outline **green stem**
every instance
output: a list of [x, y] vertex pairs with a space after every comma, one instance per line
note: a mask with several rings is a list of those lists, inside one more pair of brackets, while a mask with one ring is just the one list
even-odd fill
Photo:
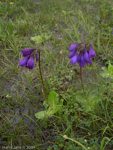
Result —
[[82, 67], [80, 67], [80, 75], [81, 85], [84, 93], [85, 93], [84, 86], [82, 78]]
[[45, 100], [48, 101], [45, 90], [43, 80], [41, 69], [40, 64], [41, 60], [40, 62], [40, 50], [38, 50], [39, 58], [39, 70], [42, 83], [43, 92], [45, 97]]

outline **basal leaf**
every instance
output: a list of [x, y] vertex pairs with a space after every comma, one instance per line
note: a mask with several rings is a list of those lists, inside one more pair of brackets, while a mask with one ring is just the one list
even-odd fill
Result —
[[38, 35], [40, 36], [31, 37], [31, 40], [37, 43], [42, 43], [43, 41], [43, 40], [42, 36]]
[[113, 65], [111, 65], [110, 61], [107, 69], [107, 67], [102, 67], [102, 69], [104, 72], [100, 74], [104, 77], [107, 78], [113, 78]]
[[36, 113], [35, 116], [37, 119], [41, 119], [45, 117], [46, 117], [46, 115], [47, 111], [45, 110], [46, 111], [41, 111]]
[[50, 107], [54, 107], [58, 104], [59, 100], [58, 95], [56, 92], [53, 91], [49, 93], [48, 99], [48, 103]]

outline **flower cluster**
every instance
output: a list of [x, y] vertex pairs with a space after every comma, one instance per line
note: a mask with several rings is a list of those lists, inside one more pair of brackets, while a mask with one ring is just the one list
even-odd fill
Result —
[[25, 48], [25, 49], [21, 51], [23, 55], [23, 57], [26, 57], [24, 58], [19, 62], [19, 66], [23, 67], [24, 66], [25, 66], [30, 69], [33, 69], [34, 65], [34, 57], [36, 57], [36, 61], [38, 61], [39, 60], [36, 49], [32, 48]]
[[70, 52], [71, 51], [69, 55], [70, 60], [71, 58], [70, 63], [74, 64], [72, 65], [76, 64], [78, 62], [80, 66], [80, 67], [84, 67], [85, 65], [85, 63], [92, 63], [92, 57], [95, 57], [96, 55], [96, 54], [91, 44], [90, 45], [90, 50], [89, 51], [85, 50], [88, 48], [86, 48], [86, 44], [80, 43], [76, 44], [72, 44], [69, 48]]

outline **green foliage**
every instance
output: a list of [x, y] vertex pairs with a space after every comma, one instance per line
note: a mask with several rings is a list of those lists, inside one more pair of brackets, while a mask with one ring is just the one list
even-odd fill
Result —
[[100, 74], [105, 78], [109, 78], [113, 79], [113, 64], [112, 66], [110, 62], [109, 61], [108, 68], [104, 67], [102, 67], [102, 68], [104, 72]]
[[51, 35], [46, 34], [42, 34], [34, 37], [31, 37], [31, 41], [34, 41], [36, 44], [43, 43], [51, 38]]
[[81, 105], [82, 109], [80, 110], [84, 109], [82, 110], [88, 113], [89, 112], [95, 112], [96, 109], [98, 109], [99, 103], [100, 102], [101, 102], [103, 98], [103, 94], [98, 91], [99, 90], [95, 90], [91, 91], [89, 89], [86, 93], [86, 95], [82, 94], [81, 92], [77, 92], [76, 95], [76, 101]]
[[[1, 112], [0, 117], [1, 128], [0, 139], [1, 145], [6, 145], [10, 147], [13, 145], [20, 145], [20, 143], [26, 147], [24, 149], [31, 148], [26, 145], [32, 145], [41, 150], [45, 149], [52, 150], [50, 149], [58, 150], [62, 149], [67, 150], [80, 150], [84, 149], [77, 142], [85, 146], [88, 150], [113, 149], [113, 141], [112, 137], [113, 133], [112, 126], [113, 128], [113, 86], [112, 82], [113, 76], [113, 66], [112, 62], [113, 58], [113, 36], [112, 32], [113, 24], [113, 1], [103, 0], [52, 0], [24, 0], [13, 1], [15, 4], [9, 5], [10, 0], [1, 0], [0, 7], [0, 87], [0, 108]], [[83, 80], [85, 89], [85, 93], [82, 92], [81, 85], [79, 81], [79, 70], [78, 65], [72, 66], [69, 62], [68, 56], [69, 54], [69, 45], [78, 43], [79, 42], [91, 42], [93, 45], [97, 56], [93, 61], [93, 63], [86, 66], [83, 70]], [[18, 66], [19, 59], [22, 59], [21, 50], [28, 47], [35, 47], [42, 50], [41, 53], [41, 67], [44, 78], [44, 83], [47, 94], [50, 91], [55, 91], [58, 93], [50, 92], [48, 99], [48, 103], [44, 100], [41, 88], [40, 76], [38, 74], [38, 63], [36, 63], [34, 70], [28, 70], [24, 67], [22, 68]], [[103, 67], [105, 61], [109, 62], [108, 67]], [[65, 139], [60, 135], [68, 135]], [[37, 116], [34, 118], [35, 112]], [[108, 79], [106, 81], [103, 77]], [[71, 140], [67, 139], [68, 136]]]
[[[100, 150], [105, 150], [106, 145], [109, 143], [110, 139], [108, 137], [104, 137], [101, 142]], [[104, 141], [108, 140], [107, 141], [107, 142]]]
[[81, 146], [84, 150], [88, 150], [86, 147], [79, 142], [71, 138], [67, 137], [67, 135], [63, 135], [63, 138], [68, 139], [72, 141]]
[[41, 119], [47, 117], [45, 118], [49, 117], [53, 116], [53, 115], [62, 109], [63, 101], [64, 100], [60, 100], [59, 102], [58, 94], [56, 92], [52, 91], [51, 93], [50, 91], [48, 98], [48, 102], [49, 108], [47, 110], [39, 112], [38, 111], [35, 115], [36, 118]]

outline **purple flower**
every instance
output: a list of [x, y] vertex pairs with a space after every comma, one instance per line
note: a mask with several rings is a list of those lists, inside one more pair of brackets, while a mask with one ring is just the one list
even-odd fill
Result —
[[[95, 57], [96, 55], [96, 54], [93, 48], [92, 49], [92, 45], [90, 43], [90, 48], [89, 53], [86, 49], [86, 44], [78, 43], [80, 44], [72, 44], [69, 48], [70, 52], [71, 51], [69, 55], [70, 60], [71, 58], [70, 63], [74, 64], [72, 65], [76, 64], [78, 62], [80, 66], [81, 67], [85, 67], [85, 64], [88, 63], [92, 63], [92, 57]], [[81, 46], [79, 49], [78, 46], [79, 46], [81, 45]]]
[[79, 55], [78, 53], [77, 62], [80, 63], [81, 57], [80, 53]]
[[38, 55], [36, 55], [36, 61], [39, 61]]
[[90, 48], [89, 55], [90, 59], [91, 57], [95, 57], [96, 55], [96, 54], [93, 48], [92, 49], [92, 45], [90, 43]]
[[74, 64], [72, 65], [76, 64], [77, 60], [77, 57], [79, 56], [76, 55], [72, 57], [70, 61], [70, 63]]
[[21, 67], [25, 66], [30, 69], [33, 69], [34, 67], [34, 55], [36, 57], [36, 61], [40, 60], [39, 59], [37, 54], [37, 50], [33, 48], [25, 48], [25, 49], [21, 51], [23, 55], [23, 57], [26, 57], [24, 58], [19, 62], [19, 66], [23, 66]]
[[19, 62], [19, 66], [23, 66], [22, 67], [26, 65], [27, 65], [28, 58], [24, 57], [26, 58], [24, 58]]
[[87, 63], [91, 64], [92, 63], [92, 59], [90, 58], [89, 57], [89, 62]]
[[28, 60], [27, 62], [27, 66], [29, 69], [33, 69], [34, 65], [34, 57], [32, 55]]
[[33, 50], [34, 49], [29, 48], [25, 48], [25, 49], [21, 51], [23, 55], [23, 57], [25, 57], [31, 54]]
[[87, 64], [89, 61], [89, 55], [87, 51], [85, 49], [84, 54], [84, 59]]
[[81, 44], [79, 43], [77, 44], [71, 44], [69, 48], [70, 51], [76, 50], [76, 48]]
[[74, 50], [70, 52], [69, 57], [70, 58], [72, 58], [74, 55], [75, 57], [76, 51]]
[[84, 55], [81, 55], [79, 62], [80, 67], [84, 67], [85, 65]]

